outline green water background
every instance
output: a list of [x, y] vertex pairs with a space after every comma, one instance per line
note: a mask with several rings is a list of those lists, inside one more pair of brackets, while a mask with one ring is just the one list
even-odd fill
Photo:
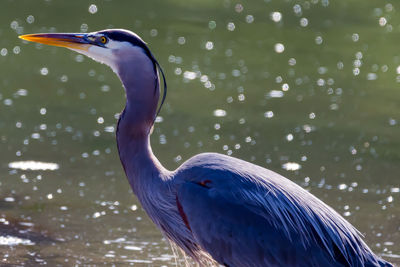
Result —
[[[24, 42], [16, 37], [20, 34], [43, 32], [85, 32], [111, 28], [125, 28], [136, 32], [146, 41], [165, 71], [169, 89], [166, 102], [152, 136], [152, 147], [161, 162], [172, 170], [194, 154], [211, 151], [232, 155], [273, 170], [293, 180], [329, 204], [359, 229], [372, 249], [390, 261], [400, 263], [400, 127], [400, 55], [399, 51], [400, 5], [395, 1], [329, 1], [325, 0], [299, 1], [258, 0], [250, 1], [171, 0], [163, 1], [19, 1], [5, 0], [0, 3], [0, 219], [0, 236], [17, 236], [33, 241], [34, 245], [0, 245], [0, 262], [5, 264], [62, 266], [87, 264], [115, 266], [172, 266], [175, 262], [168, 244], [149, 220], [132, 194], [117, 155], [114, 130], [118, 114], [124, 107], [124, 92], [118, 79], [109, 68], [68, 50]], [[60, 168], [55, 171], [26, 171], [9, 168], [9, 162], [29, 160], [57, 163]]]

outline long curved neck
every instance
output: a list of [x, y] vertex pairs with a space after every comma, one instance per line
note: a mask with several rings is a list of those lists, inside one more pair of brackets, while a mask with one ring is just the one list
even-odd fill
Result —
[[123, 61], [119, 62], [119, 67], [117, 72], [124, 86], [126, 93], [126, 105], [124, 110], [120, 117], [117, 128], [117, 142], [120, 158], [126, 174], [134, 192], [140, 197], [143, 187], [151, 183], [151, 180], [161, 180], [167, 171], [163, 167], [154, 155], [150, 146], [150, 133], [156, 112], [159, 95], [159, 81], [157, 72], [153, 62], [144, 53], [140, 52], [129, 57], [124, 57]]
[[136, 195], [140, 196], [147, 184], [152, 184], [151, 182], [162, 179], [167, 171], [153, 154], [150, 144], [150, 135], [132, 135], [130, 128], [129, 121], [125, 119], [128, 114], [127, 108], [125, 109], [123, 114], [119, 121], [117, 131], [117, 142], [120, 159], [132, 189]]

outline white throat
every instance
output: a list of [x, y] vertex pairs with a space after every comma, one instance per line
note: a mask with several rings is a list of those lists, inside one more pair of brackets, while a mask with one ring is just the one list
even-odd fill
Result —
[[[91, 58], [96, 61], [109, 66], [116, 74], [118, 71], [118, 63], [121, 59], [121, 54], [130, 54], [143, 53], [143, 51], [138, 51], [142, 49], [134, 46], [128, 42], [124, 42], [109, 40], [105, 46], [105, 47], [96, 46], [94, 45], [89, 47], [88, 50], [70, 49], [81, 54], [83, 54]], [[135, 50], [137, 50], [136, 53], [131, 53]]]

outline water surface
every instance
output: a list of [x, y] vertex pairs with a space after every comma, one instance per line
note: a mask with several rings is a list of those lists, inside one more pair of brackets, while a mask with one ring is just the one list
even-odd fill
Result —
[[133, 30], [143, 37], [165, 70], [169, 87], [168, 97], [152, 136], [153, 151], [167, 168], [173, 169], [194, 154], [211, 151], [232, 155], [273, 170], [293, 180], [329, 204], [359, 229], [372, 249], [390, 261], [400, 264], [400, 138], [400, 58], [399, 54], [400, 6], [396, 1], [329, 1], [325, 0], [297, 1], [260, 0], [252, 1], [186, 1], [180, 0], [158, 1], [6, 1], [1, 2], [0, 15], [0, 258], [1, 264], [67, 266], [87, 264], [113, 266], [173, 266], [175, 262], [170, 247], [150, 221], [131, 192], [118, 158], [115, 140], [115, 128], [118, 115], [124, 104], [124, 93], [118, 78], [105, 66], [65, 49], [22, 42], [17, 35], [38, 32], [83, 32], [115, 27]]

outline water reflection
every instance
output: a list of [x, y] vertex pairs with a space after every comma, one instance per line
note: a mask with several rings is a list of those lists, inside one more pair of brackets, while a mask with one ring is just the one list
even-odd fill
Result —
[[4, 217], [0, 217], [0, 246], [16, 246], [20, 245], [27, 246], [31, 246], [39, 244], [47, 244], [56, 242], [57, 241], [50, 237], [49, 236], [46, 230], [41, 229], [31, 222], [26, 220], [21, 220], [16, 218], [6, 217], [2, 216]]
[[0, 245], [12, 246], [21, 245], [34, 245], [34, 244], [31, 240], [27, 239], [23, 239], [16, 237], [10, 236], [6, 235], [8, 236], [0, 236]]
[[289, 162], [282, 165], [283, 170], [284, 169], [290, 171], [295, 171], [301, 169], [301, 165], [295, 162]]
[[[8, 164], [9, 168], [15, 169], [28, 170], [51, 170], [53, 171], [59, 169], [59, 165], [55, 163], [51, 163], [35, 161], [17, 161], [15, 162], [11, 162]], [[39, 134], [32, 134], [32, 139], [37, 139], [41, 138]], [[34, 135], [38, 135], [38, 137], [34, 137]]]

